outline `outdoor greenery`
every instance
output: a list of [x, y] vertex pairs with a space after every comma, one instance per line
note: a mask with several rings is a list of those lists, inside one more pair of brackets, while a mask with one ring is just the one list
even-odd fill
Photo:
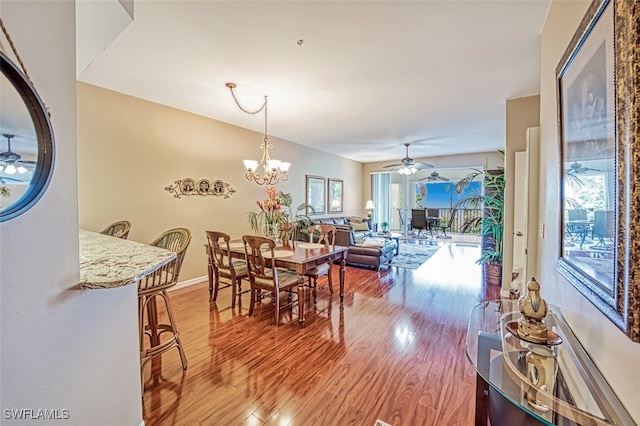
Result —
[[[483, 215], [473, 218], [462, 224], [462, 232], [478, 230], [484, 241], [482, 254], [477, 264], [493, 263], [502, 265], [503, 259], [504, 206], [505, 178], [504, 166], [496, 170], [489, 171], [474, 169], [456, 184], [456, 190], [459, 194], [473, 181], [479, 178], [484, 180], [484, 194], [472, 195], [457, 202], [454, 207], [459, 208], [467, 206], [483, 209]], [[504, 151], [500, 150], [501, 155], [504, 161]]]

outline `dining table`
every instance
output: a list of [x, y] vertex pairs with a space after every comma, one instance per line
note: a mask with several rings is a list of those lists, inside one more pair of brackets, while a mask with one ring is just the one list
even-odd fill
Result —
[[[281, 268], [293, 271], [302, 276], [315, 267], [330, 262], [339, 261], [340, 265], [339, 277], [340, 299], [342, 304], [344, 297], [344, 290], [346, 271], [346, 260], [348, 252], [348, 247], [335, 245], [330, 245], [298, 241], [293, 241], [286, 244], [278, 242], [274, 250], [275, 263], [274, 267]], [[304, 306], [305, 292], [308, 285], [305, 280], [302, 280], [298, 287], [298, 320], [301, 326], [305, 320]], [[229, 241], [230, 257], [241, 259], [245, 259], [245, 254], [244, 243], [240, 238]]]

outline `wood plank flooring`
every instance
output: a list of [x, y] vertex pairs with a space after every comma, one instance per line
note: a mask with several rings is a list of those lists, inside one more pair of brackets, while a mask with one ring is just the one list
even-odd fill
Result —
[[[221, 290], [217, 303], [210, 301], [207, 282], [170, 292], [170, 298], [189, 364], [187, 371], [182, 370], [177, 350], [168, 352], [151, 362], [144, 370], [143, 414], [146, 425], [373, 425], [379, 419], [392, 425], [472, 425], [474, 416], [475, 375], [466, 358], [464, 347], [468, 315], [472, 307], [480, 301], [499, 298], [499, 288], [482, 288], [481, 267], [474, 263], [479, 256], [479, 248], [446, 244], [417, 270], [397, 268], [374, 270], [348, 267], [344, 302], [327, 290], [319, 292], [317, 305], [306, 299], [307, 320], [303, 328], [298, 327], [296, 308], [283, 311], [280, 327], [273, 326], [272, 308], [268, 299], [259, 304], [253, 317], [248, 317], [249, 296], [244, 294], [240, 305], [230, 310], [230, 289]], [[333, 282], [338, 283], [338, 268], [333, 268]]]

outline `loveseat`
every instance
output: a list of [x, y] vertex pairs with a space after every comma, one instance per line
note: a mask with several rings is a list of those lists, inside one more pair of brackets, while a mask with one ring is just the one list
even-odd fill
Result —
[[358, 217], [332, 217], [313, 219], [314, 224], [330, 224], [336, 226], [336, 233], [335, 244], [349, 247], [347, 258], [346, 260], [347, 264], [359, 266], [369, 266], [378, 269], [383, 265], [388, 265], [396, 253], [397, 249], [397, 242], [391, 239], [378, 238], [371, 229], [371, 220]]

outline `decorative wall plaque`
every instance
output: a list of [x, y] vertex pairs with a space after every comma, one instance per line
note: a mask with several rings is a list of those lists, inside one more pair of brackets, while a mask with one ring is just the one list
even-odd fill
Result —
[[176, 180], [173, 185], [165, 187], [165, 190], [173, 194], [174, 198], [181, 198], [182, 195], [187, 196], [198, 195], [205, 196], [210, 195], [221, 196], [225, 198], [225, 199], [237, 191], [235, 189], [231, 188], [229, 184], [221, 180], [210, 181], [206, 179], [201, 179], [197, 181], [191, 178], [185, 178], [180, 180]]

